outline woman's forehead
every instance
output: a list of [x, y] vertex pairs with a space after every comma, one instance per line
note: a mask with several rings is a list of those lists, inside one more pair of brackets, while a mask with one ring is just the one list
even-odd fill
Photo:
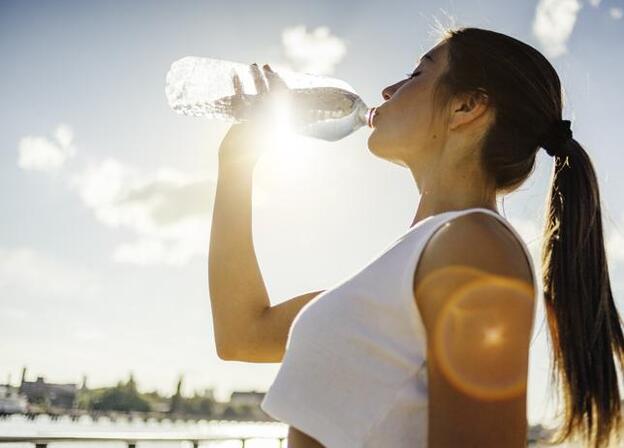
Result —
[[444, 54], [446, 50], [446, 46], [445, 43], [440, 43], [423, 54], [417, 64], [423, 61], [427, 61], [431, 63], [436, 63], [442, 60]]

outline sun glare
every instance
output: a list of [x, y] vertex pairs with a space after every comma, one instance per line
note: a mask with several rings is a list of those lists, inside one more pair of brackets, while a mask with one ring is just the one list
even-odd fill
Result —
[[272, 146], [271, 150], [272, 160], [272, 170], [274, 175], [282, 177], [295, 177], [300, 175], [306, 167], [305, 158], [305, 153], [301, 150], [302, 144], [302, 139], [298, 134], [294, 132], [290, 118], [292, 113], [288, 98], [284, 96], [276, 96], [272, 108], [272, 113], [274, 113], [275, 119], [273, 128], [269, 130], [269, 140]]

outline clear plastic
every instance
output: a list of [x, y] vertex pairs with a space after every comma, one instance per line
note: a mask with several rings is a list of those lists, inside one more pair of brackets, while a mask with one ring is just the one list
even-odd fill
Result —
[[[249, 65], [216, 59], [188, 56], [174, 62], [167, 74], [165, 92], [169, 106], [177, 113], [185, 115], [218, 119], [233, 122], [246, 121], [245, 112], [241, 107], [251, 100], [257, 93]], [[338, 79], [324, 76], [279, 70], [278, 74], [288, 87], [288, 117], [294, 131], [301, 134], [332, 141], [345, 137], [364, 125], [372, 126], [372, 118], [374, 111], [367, 106], [348, 83]], [[241, 96], [236, 96], [232, 79], [234, 74], [238, 75], [245, 101], [241, 101]]]

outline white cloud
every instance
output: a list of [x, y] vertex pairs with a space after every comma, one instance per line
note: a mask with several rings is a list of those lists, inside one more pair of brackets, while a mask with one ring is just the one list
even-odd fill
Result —
[[0, 248], [0, 296], [7, 296], [13, 294], [29, 294], [45, 297], [49, 299], [54, 298], [66, 299], [72, 296], [81, 296], [97, 287], [97, 281], [95, 275], [85, 267], [72, 265], [27, 247], [5, 248]]
[[164, 243], [158, 239], [152, 238], [141, 238], [132, 243], [127, 243], [117, 246], [113, 255], [113, 259], [118, 262], [145, 265], [151, 264], [167, 258], [167, 252]]
[[143, 174], [110, 158], [91, 165], [83, 172], [70, 178], [70, 185], [81, 197], [85, 205], [92, 209], [97, 219], [108, 226], [116, 228], [122, 227], [132, 230], [138, 236], [135, 241], [124, 243], [114, 249], [113, 256], [114, 261], [144, 265], [163, 263], [173, 265], [183, 265], [196, 255], [205, 256], [208, 246], [208, 235], [215, 189], [215, 181], [192, 176], [169, 169], [162, 169], [154, 174]]
[[62, 124], [57, 127], [54, 134], [57, 141], [62, 148], [69, 148], [73, 141], [73, 132], [71, 128], [64, 124]]
[[[215, 193], [215, 181], [204, 177], [194, 176], [167, 168], [161, 169], [154, 173], [144, 173], [113, 158], [100, 161], [92, 162], [80, 171], [66, 173], [65, 178], [70, 189], [78, 194], [84, 205], [91, 209], [98, 221], [109, 227], [129, 230], [136, 235], [134, 240], [124, 242], [112, 250], [112, 259], [117, 262], [144, 265], [164, 264], [182, 266], [196, 256], [206, 256], [208, 250], [210, 225]], [[42, 137], [25, 137], [20, 147], [20, 164], [23, 168], [44, 171], [52, 171], [61, 167], [67, 157], [74, 154], [73, 133], [68, 125], [59, 125], [54, 133], [56, 143]], [[254, 192], [253, 207], [257, 208], [266, 202], [266, 194], [257, 187]]]
[[186, 264], [191, 258], [197, 255], [205, 255], [208, 247], [208, 239], [203, 236], [209, 231], [209, 220], [194, 219], [196, 220], [185, 219], [184, 221], [170, 228], [168, 232], [163, 232], [159, 235], [143, 237], [139, 237], [135, 242], [121, 244], [114, 250], [113, 259], [118, 262], [145, 265], [150, 265], [162, 263], [179, 266]]
[[573, 30], [581, 5], [578, 0], [540, 0], [537, 6], [533, 24], [533, 33], [539, 41], [546, 56], [555, 58], [567, 52], [566, 44]]
[[609, 11], [610, 17], [616, 20], [622, 19], [621, 18], [623, 17], [624, 13], [623, 9], [618, 7], [611, 7]]
[[287, 28], [282, 31], [282, 43], [285, 54], [290, 64], [298, 71], [322, 75], [333, 73], [336, 65], [342, 60], [346, 53], [346, 45], [344, 41], [338, 37], [331, 34], [328, 27], [318, 27], [310, 32], [306, 32], [306, 26], [300, 25], [293, 27]]
[[206, 256], [209, 242], [210, 219], [208, 215], [199, 215], [195, 217], [186, 217], [173, 224], [162, 227], [155, 231], [143, 232], [139, 233], [136, 241], [119, 245], [114, 251], [113, 259], [118, 262], [142, 265], [165, 264], [179, 266], [186, 264], [195, 256]]
[[601, 2], [601, 0], [589, 0], [590, 5], [594, 7], [598, 7]]
[[[620, 263], [624, 262], [624, 233], [620, 229], [622, 228], [621, 224], [618, 229], [612, 225], [605, 228], [606, 249], [609, 263]], [[624, 223], [623, 219], [621, 223]]]
[[35, 136], [27, 136], [22, 138], [19, 143], [18, 150], [19, 154], [18, 161], [18, 166], [23, 169], [28, 170], [50, 172], [60, 169], [64, 164], [68, 158], [72, 157], [75, 153], [75, 148], [71, 145], [73, 140], [73, 133], [70, 127], [64, 124], [60, 124], [54, 132], [56, 142], [45, 137]]

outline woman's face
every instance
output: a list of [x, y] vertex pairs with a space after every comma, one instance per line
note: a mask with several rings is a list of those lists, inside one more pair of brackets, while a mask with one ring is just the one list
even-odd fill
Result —
[[407, 166], [407, 160], [417, 163], [424, 157], [428, 150], [433, 150], [437, 145], [444, 144], [445, 129], [441, 129], [439, 123], [432, 122], [434, 109], [433, 98], [433, 89], [439, 76], [444, 73], [447, 67], [447, 44], [442, 42], [425, 54], [421, 59], [419, 64], [413, 71], [413, 75], [383, 89], [382, 94], [385, 102], [377, 108], [373, 123], [375, 127], [368, 140], [368, 146], [371, 152], [384, 159], [403, 166]]

